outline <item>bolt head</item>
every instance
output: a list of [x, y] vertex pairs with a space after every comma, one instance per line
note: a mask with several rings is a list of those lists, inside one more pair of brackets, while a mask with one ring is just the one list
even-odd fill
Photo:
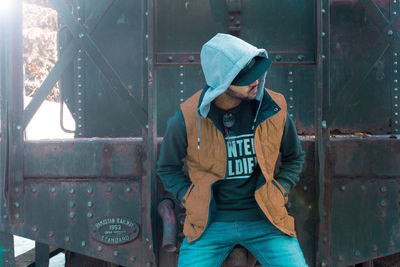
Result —
[[170, 63], [171, 62], [173, 61], [173, 57], [172, 56], [168, 56], [167, 59]]
[[102, 246], [98, 246], [97, 249], [100, 253], [103, 249], [103, 247]]
[[131, 192], [132, 191], [131, 187], [127, 186], [129, 187], [126, 187], [126, 192]]
[[36, 225], [32, 227], [32, 231], [37, 232], [38, 231], [38, 227]]
[[114, 256], [118, 256], [119, 254], [119, 252], [118, 251], [114, 251], [113, 254]]
[[93, 203], [94, 202], [90, 201], [87, 203], [88, 207], [93, 207]]
[[384, 193], [387, 191], [387, 187], [385, 186], [381, 186], [380, 190], [383, 194]]
[[275, 57], [276, 61], [281, 61], [282, 59], [283, 58], [279, 55], [276, 55]]
[[131, 256], [130, 259], [130, 261], [135, 262], [136, 261], [136, 257], [135, 256]]
[[87, 215], [88, 218], [92, 218], [93, 216], [92, 212], [88, 212]]

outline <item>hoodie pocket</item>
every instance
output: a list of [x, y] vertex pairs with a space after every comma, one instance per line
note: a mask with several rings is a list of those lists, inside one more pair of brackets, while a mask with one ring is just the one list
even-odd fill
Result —
[[183, 205], [187, 202], [186, 201], [188, 198], [194, 187], [194, 184], [192, 183], [185, 194], [182, 199], [182, 203]]
[[288, 199], [288, 194], [284, 188], [274, 179], [273, 178], [272, 183], [277, 189], [278, 189], [282, 196], [284, 200], [284, 203], [287, 203]]

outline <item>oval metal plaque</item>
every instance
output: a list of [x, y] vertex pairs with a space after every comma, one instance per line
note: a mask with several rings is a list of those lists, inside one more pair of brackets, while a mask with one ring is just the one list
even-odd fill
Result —
[[92, 235], [93, 238], [102, 243], [115, 245], [116, 244], [122, 244], [130, 242], [137, 238], [139, 231], [139, 225], [131, 219], [127, 217], [117, 216], [109, 216], [100, 218], [94, 223], [94, 227]]

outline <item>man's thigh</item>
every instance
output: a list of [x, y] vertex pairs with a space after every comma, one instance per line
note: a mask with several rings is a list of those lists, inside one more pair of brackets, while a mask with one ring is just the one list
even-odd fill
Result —
[[258, 221], [256, 222], [245, 222], [241, 225], [241, 235], [242, 239], [240, 244], [248, 249], [264, 267], [270, 266], [279, 267], [277, 266], [288, 267], [300, 267], [307, 266], [302, 252], [298, 242], [297, 238], [288, 236], [279, 230], [269, 222], [265, 221]]
[[230, 230], [234, 229], [232, 223], [218, 222], [213, 222], [205, 231], [201, 238], [191, 243], [188, 243], [185, 237], [180, 249], [178, 263], [178, 267], [196, 266], [197, 267], [208, 267], [221, 266], [223, 262], [232, 250], [235, 244], [235, 242], [232, 237], [234, 233]]

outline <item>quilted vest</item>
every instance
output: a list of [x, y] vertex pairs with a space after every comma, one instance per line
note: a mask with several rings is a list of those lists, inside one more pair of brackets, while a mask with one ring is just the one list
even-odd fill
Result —
[[[226, 173], [227, 157], [226, 146], [223, 134], [219, 131], [210, 119], [200, 117], [200, 148], [198, 148], [198, 137], [199, 117], [196, 111], [202, 91], [199, 91], [180, 105], [186, 125], [188, 147], [186, 160], [189, 176], [192, 184], [184, 195], [182, 203], [186, 210], [186, 216], [183, 230], [188, 242], [193, 242], [201, 236], [209, 223], [212, 185], [217, 181], [224, 178]], [[260, 208], [271, 223], [284, 233], [296, 237], [294, 218], [288, 214], [285, 205], [288, 199], [285, 189], [273, 178], [276, 161], [278, 157], [287, 114], [286, 102], [283, 95], [266, 89], [269, 94], [281, 109], [281, 110], [258, 125], [255, 131], [254, 144], [257, 160], [265, 180], [264, 184], [255, 191], [255, 198]]]

